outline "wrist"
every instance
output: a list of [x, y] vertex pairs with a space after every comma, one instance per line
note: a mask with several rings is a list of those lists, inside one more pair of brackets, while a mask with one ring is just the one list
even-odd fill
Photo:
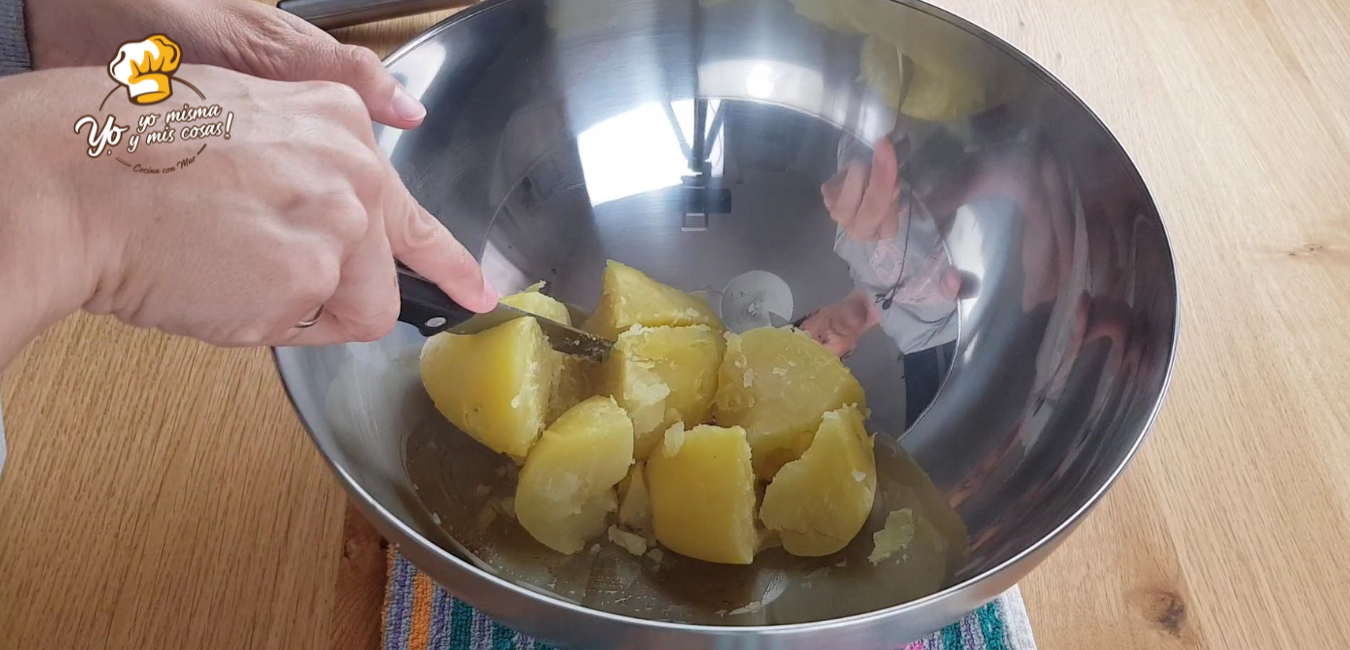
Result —
[[7, 117], [0, 125], [0, 139], [7, 144], [4, 159], [0, 161], [0, 367], [42, 329], [79, 309], [93, 292], [107, 256], [92, 246], [88, 231], [80, 221], [80, 208], [85, 202], [79, 190], [78, 173], [81, 153], [78, 140], [66, 137], [75, 118], [69, 116], [77, 104], [63, 100], [72, 93], [62, 85], [81, 87], [80, 76], [96, 76], [97, 71], [61, 71], [49, 73], [34, 73], [0, 80], [0, 115]]
[[44, 329], [79, 309], [87, 284], [81, 281], [83, 263], [68, 232], [66, 210], [52, 201], [14, 200], [14, 184], [0, 184], [0, 370], [25, 345]]

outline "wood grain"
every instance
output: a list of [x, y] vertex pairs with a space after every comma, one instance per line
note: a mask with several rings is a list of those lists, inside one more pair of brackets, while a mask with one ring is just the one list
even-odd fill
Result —
[[46, 333], [10, 369], [3, 381], [10, 452], [0, 490], [0, 645], [6, 648], [321, 648], [328, 640], [342, 528], [344, 499], [289, 408], [266, 351], [224, 351], [91, 317], [77, 317]]
[[[1350, 7], [1341, 0], [1133, 0], [946, 0], [939, 4], [992, 30], [1036, 58], [1087, 101], [1129, 149], [1158, 200], [1174, 244], [1183, 292], [1181, 351], [1168, 403], [1140, 456], [1098, 509], [1048, 562], [1022, 585], [1039, 642], [1048, 649], [1334, 648], [1350, 646], [1350, 446], [1350, 149]], [[264, 352], [222, 351], [81, 316], [44, 335], [5, 375], [2, 385], [12, 454], [0, 490], [0, 645], [18, 648], [238, 647], [251, 648], [373, 647], [377, 626], [383, 571], [373, 534], [344, 513], [343, 497], [302, 435]], [[339, 37], [387, 52], [437, 18], [421, 17], [344, 30]]]
[[369, 650], [380, 647], [384, 589], [388, 573], [387, 551], [389, 545], [350, 502], [346, 510], [342, 539], [342, 555], [335, 586], [330, 647], [339, 650]]
[[1346, 142], [1350, 129], [1350, 57], [1346, 56], [1350, 6], [1336, 0], [1225, 3], [1159, 0], [1122, 3], [1063, 1], [1053, 10], [1022, 0], [983, 14], [969, 1], [967, 12], [1046, 64], [1098, 111], [1135, 158], [1166, 218], [1179, 266], [1183, 300], [1180, 354], [1168, 402], [1144, 451], [1098, 513], [1024, 585], [1038, 635], [1047, 648], [1344, 647], [1350, 643], [1350, 610], [1345, 607], [1350, 554], [1339, 541], [1347, 532], [1350, 449], [1350, 354], [1344, 336], [1350, 315], [1350, 159]]

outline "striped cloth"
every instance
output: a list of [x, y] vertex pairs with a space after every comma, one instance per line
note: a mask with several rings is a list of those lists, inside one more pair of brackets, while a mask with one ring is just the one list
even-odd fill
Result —
[[[388, 650], [553, 650], [550, 646], [514, 631], [452, 596], [390, 546], [389, 569], [383, 617], [383, 649]], [[1019, 591], [1015, 588], [961, 620], [920, 641], [896, 646], [896, 650], [1036, 650], [1030, 624]]]

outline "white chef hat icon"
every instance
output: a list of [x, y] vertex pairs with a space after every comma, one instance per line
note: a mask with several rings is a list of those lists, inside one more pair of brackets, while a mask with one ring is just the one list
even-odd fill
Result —
[[108, 69], [110, 77], [127, 88], [130, 99], [137, 104], [153, 104], [169, 98], [172, 93], [170, 78], [181, 64], [181, 48], [164, 34], [154, 34], [141, 41], [128, 42], [121, 45], [116, 55], [110, 63]]

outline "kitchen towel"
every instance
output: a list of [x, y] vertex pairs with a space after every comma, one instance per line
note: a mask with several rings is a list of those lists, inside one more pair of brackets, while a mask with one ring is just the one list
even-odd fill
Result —
[[[415, 567], [391, 546], [383, 618], [383, 649], [388, 650], [552, 650], [550, 646], [514, 631], [452, 596]], [[896, 650], [1035, 650], [1030, 624], [1019, 591], [1014, 588], [971, 614], [922, 640], [905, 645], [896, 645]]]

